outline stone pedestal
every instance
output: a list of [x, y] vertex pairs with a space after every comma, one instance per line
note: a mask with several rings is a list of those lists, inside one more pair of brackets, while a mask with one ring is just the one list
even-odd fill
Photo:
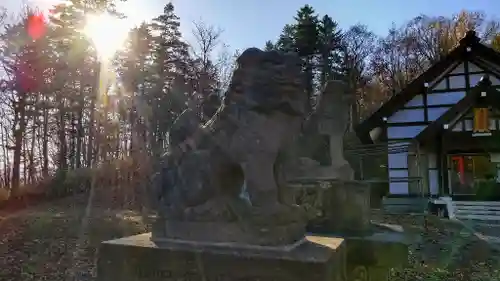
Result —
[[[412, 239], [402, 233], [383, 231], [377, 231], [371, 235], [360, 237], [353, 236], [345, 238], [347, 243], [347, 272], [348, 280], [369, 281], [386, 281], [391, 268], [400, 268], [408, 265], [408, 249]], [[367, 273], [366, 278], [362, 277]]]
[[370, 222], [370, 186], [366, 183], [355, 181], [330, 181], [331, 186], [328, 190], [328, 194], [325, 198], [324, 206], [326, 219], [324, 227], [329, 232], [344, 235], [365, 235], [370, 234], [372, 230]]
[[247, 226], [240, 222], [189, 222], [161, 220], [157, 220], [153, 225], [152, 234], [153, 241], [157, 244], [163, 244], [163, 241], [182, 240], [215, 245], [227, 244], [228, 245], [238, 245], [248, 247], [254, 245], [279, 247], [294, 244], [303, 238], [305, 231], [305, 222], [282, 225], [275, 225], [264, 229], [255, 227]]
[[310, 222], [308, 229], [311, 232], [326, 236], [330, 235], [343, 237], [346, 241], [347, 251], [347, 279], [359, 281], [385, 281], [391, 268], [407, 266], [409, 246], [415, 239], [402, 232], [398, 232], [384, 226], [377, 226], [371, 223], [370, 202], [370, 186], [362, 182], [311, 178], [293, 181], [294, 188], [302, 188], [313, 189], [321, 193], [321, 212], [322, 216]]
[[204, 244], [177, 242], [163, 243], [161, 247], [152, 242], [150, 233], [103, 242], [100, 249], [98, 264], [98, 281], [175, 281], [180, 280], [189, 281], [322, 281], [345, 280], [346, 256], [346, 247], [343, 239], [317, 236], [308, 236], [305, 240], [294, 247], [251, 247], [239, 248], [235, 246], [219, 246]]
[[312, 178], [308, 179], [296, 179], [291, 182], [291, 187], [301, 189], [305, 188], [315, 190], [322, 194], [320, 199], [322, 216], [312, 220], [309, 224], [308, 231], [316, 233], [325, 233], [345, 236], [356, 235], [354, 236], [368, 235], [372, 233], [372, 228], [370, 222], [370, 185], [363, 182], [357, 181], [346, 181], [331, 179]]

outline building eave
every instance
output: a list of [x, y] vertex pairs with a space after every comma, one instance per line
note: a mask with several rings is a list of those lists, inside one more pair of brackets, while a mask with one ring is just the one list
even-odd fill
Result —
[[[416, 136], [416, 140], [423, 146], [431, 144], [435, 142], [435, 137], [445, 130], [444, 125], [449, 124], [461, 114], [475, 106], [483, 99], [489, 104], [498, 108], [500, 107], [500, 100], [499, 93], [493, 86], [487, 75], [483, 77], [483, 78], [464, 98], [454, 105], [446, 112]], [[481, 96], [482, 92], [486, 92], [486, 97]]]
[[465, 61], [469, 56], [473, 55], [479, 57], [483, 57], [491, 61], [496, 62], [500, 65], [500, 54], [488, 47], [480, 43], [479, 39], [473, 31], [469, 31], [465, 37], [460, 40], [460, 44], [456, 47], [445, 57], [433, 65], [409, 84], [400, 92], [392, 97], [370, 116], [358, 125], [355, 129], [356, 134], [362, 143], [369, 144], [373, 143], [369, 133], [373, 128], [385, 126], [384, 117], [387, 118], [403, 107], [408, 102], [417, 95], [426, 91], [426, 83], [432, 82], [451, 66], [458, 61]]

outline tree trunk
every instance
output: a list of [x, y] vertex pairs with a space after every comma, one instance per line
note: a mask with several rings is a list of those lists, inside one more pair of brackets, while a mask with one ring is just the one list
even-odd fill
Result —
[[[43, 160], [42, 173], [44, 178], [48, 177], [49, 172], [49, 168], [48, 147], [48, 138], [49, 134], [48, 130], [49, 116], [49, 110], [46, 106], [44, 109], [43, 107], [43, 129], [42, 136], [43, 140], [42, 145], [42, 150]], [[45, 97], [44, 100], [47, 101], [47, 97]]]
[[14, 105], [14, 125], [13, 129], [14, 141], [13, 165], [12, 167], [11, 196], [15, 197], [19, 196], [20, 180], [20, 173], [21, 157], [23, 146], [23, 137], [26, 125], [25, 114], [26, 107], [24, 93], [21, 92], [19, 100]]
[[32, 136], [30, 149], [29, 154], [29, 162], [28, 167], [29, 175], [28, 180], [30, 184], [34, 183], [36, 179], [36, 170], [34, 157], [35, 153], [35, 145], [36, 133], [36, 129], [37, 125], [33, 124], [32, 131]]
[[66, 135], [65, 124], [66, 126], [65, 118], [66, 112], [64, 108], [64, 101], [61, 101], [61, 103], [59, 109], [59, 129], [58, 133], [59, 143], [59, 166], [58, 168], [63, 171], [66, 171], [68, 167], [67, 156], [67, 146]]
[[11, 182], [11, 177], [10, 158], [10, 154], [7, 148], [8, 140], [8, 128], [4, 127], [2, 131], [2, 140], [5, 145], [2, 146], [3, 151], [4, 167], [4, 183], [5, 187], [9, 187]]
[[76, 127], [77, 132], [76, 141], [76, 157], [75, 155], [76, 168], [81, 168], [82, 161], [81, 157], [83, 153], [82, 150], [84, 134], [83, 119], [83, 109], [81, 106], [78, 111], [77, 124], [77, 129]]

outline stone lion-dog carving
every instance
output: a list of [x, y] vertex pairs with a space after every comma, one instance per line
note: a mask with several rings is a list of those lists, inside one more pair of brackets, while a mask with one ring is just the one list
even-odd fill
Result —
[[[183, 112], [170, 131], [170, 150], [162, 156], [161, 170], [154, 176], [159, 215], [152, 234], [158, 238], [203, 240], [219, 242], [240, 242], [265, 245], [287, 244], [297, 240], [304, 233], [305, 219], [303, 210], [286, 199], [288, 194], [280, 173], [281, 159], [289, 145], [300, 132], [308, 99], [304, 89], [300, 60], [296, 55], [250, 48], [237, 59], [237, 66], [227, 93], [221, 105], [211, 119], [198, 125], [195, 112], [189, 109]], [[243, 189], [248, 196], [241, 196]], [[205, 234], [193, 234], [201, 231]]]

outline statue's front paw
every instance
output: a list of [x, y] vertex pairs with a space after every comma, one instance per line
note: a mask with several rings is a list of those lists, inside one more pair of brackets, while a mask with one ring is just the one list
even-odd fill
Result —
[[303, 223], [306, 219], [305, 213], [302, 207], [296, 205], [292, 206], [276, 203], [276, 204], [254, 208], [252, 213], [254, 221], [258, 224], [279, 225], [283, 225], [295, 223]]
[[217, 198], [208, 201], [200, 205], [195, 206], [184, 209], [184, 219], [188, 221], [202, 221], [206, 222], [219, 221], [229, 221], [233, 220], [233, 216], [227, 206], [222, 200], [221, 198]]

